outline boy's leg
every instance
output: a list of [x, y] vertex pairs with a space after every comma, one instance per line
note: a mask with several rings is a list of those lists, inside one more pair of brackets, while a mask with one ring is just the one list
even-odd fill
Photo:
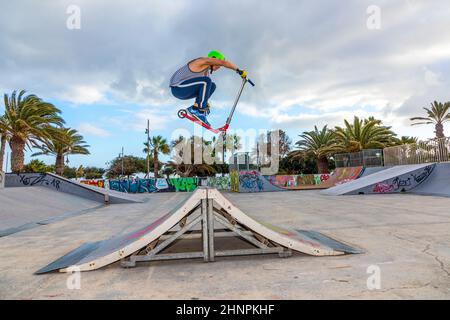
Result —
[[[209, 99], [215, 91], [216, 89], [216, 84], [213, 82], [212, 81], [211, 86], [209, 93], [209, 97], [208, 95], [207, 100], [209, 100]], [[210, 106], [209, 102], [207, 102], [206, 107], [206, 113], [209, 114], [210, 112]]]
[[199, 77], [187, 80], [181, 83], [176, 86], [172, 87], [172, 92], [174, 96], [180, 99], [190, 99], [195, 97], [196, 101], [195, 106], [188, 108], [188, 111], [195, 116], [205, 123], [209, 125], [209, 123], [206, 118], [206, 115], [210, 112], [207, 112], [208, 100], [211, 95], [215, 90], [216, 86], [209, 77]]
[[213, 83], [209, 77], [199, 77], [187, 80], [177, 85], [175, 90], [180, 90], [186, 92], [186, 96], [192, 97], [193, 94], [196, 94], [196, 103], [200, 109], [205, 109], [208, 100], [212, 93], [215, 89], [215, 83], [213, 86]]

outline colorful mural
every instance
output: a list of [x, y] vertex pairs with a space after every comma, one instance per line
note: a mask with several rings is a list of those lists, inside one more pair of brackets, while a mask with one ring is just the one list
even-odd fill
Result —
[[174, 187], [177, 192], [191, 192], [195, 190], [199, 184], [200, 180], [199, 178], [194, 178], [189, 177], [185, 178], [173, 178], [169, 179], [170, 184]]
[[323, 182], [328, 180], [330, 176], [329, 174], [302, 174], [300, 175], [285, 175], [267, 176], [266, 178], [273, 184], [280, 187], [289, 189], [292, 188], [294, 189], [303, 186], [319, 186]]
[[235, 192], [239, 192], [239, 173], [236, 171], [234, 170], [230, 172], [230, 185], [231, 191]]
[[197, 178], [187, 177], [189, 178], [173, 178], [169, 179], [161, 178], [156, 179], [152, 178], [148, 179], [135, 179], [109, 180], [109, 187], [111, 190], [128, 193], [144, 193], [167, 192], [191, 192], [195, 190], [200, 183], [201, 179]]
[[223, 177], [208, 177], [206, 183], [207, 186], [211, 187], [216, 188], [219, 190], [231, 190], [231, 178], [227, 176]]
[[94, 179], [92, 180], [81, 180], [80, 183], [89, 185], [94, 186], [101, 188], [105, 188], [105, 180], [101, 179]]

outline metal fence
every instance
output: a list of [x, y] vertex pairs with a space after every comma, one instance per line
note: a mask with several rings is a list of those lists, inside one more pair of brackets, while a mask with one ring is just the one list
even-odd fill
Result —
[[445, 162], [450, 161], [450, 138], [442, 138], [440, 139], [434, 139], [426, 141], [422, 141], [417, 143], [385, 148], [383, 151], [384, 155], [384, 160], [385, 166], [416, 164], [424, 163]]
[[250, 152], [238, 152], [234, 154], [233, 155], [229, 161], [229, 167], [230, 171], [242, 171], [259, 170], [259, 167], [254, 158]]
[[383, 150], [379, 149], [367, 149], [359, 152], [338, 154], [335, 154], [334, 157], [336, 168], [345, 167], [352, 167], [363, 166], [368, 167], [383, 166]]

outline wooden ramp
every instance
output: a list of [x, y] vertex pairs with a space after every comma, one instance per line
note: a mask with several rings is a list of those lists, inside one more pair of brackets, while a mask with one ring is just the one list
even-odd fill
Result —
[[[292, 254], [292, 250], [315, 256], [342, 255], [348, 253], [361, 253], [361, 251], [314, 231], [292, 230], [276, 227], [256, 221], [241, 211], [216, 189], [206, 188], [199, 188], [194, 192], [188, 195], [173, 209], [152, 223], [134, 232], [122, 235], [98, 242], [84, 244], [36, 272], [38, 274], [54, 271], [66, 272], [95, 270], [120, 260], [123, 267], [134, 267], [137, 262], [148, 261], [193, 258], [202, 258], [206, 262], [214, 261], [215, 257], [262, 254], [277, 254], [281, 257], [287, 257]], [[203, 249], [197, 252], [164, 253], [164, 250], [178, 240], [198, 238], [202, 239]], [[235, 236], [251, 244], [253, 248], [238, 248], [231, 250], [215, 250], [214, 238]]]

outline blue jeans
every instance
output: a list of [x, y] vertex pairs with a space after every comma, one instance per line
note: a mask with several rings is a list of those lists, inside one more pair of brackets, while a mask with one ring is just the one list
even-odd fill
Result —
[[177, 85], [171, 87], [172, 94], [177, 98], [182, 100], [186, 100], [195, 98], [197, 105], [202, 109], [206, 108], [208, 100], [214, 92], [216, 88], [215, 83], [208, 77], [197, 77], [184, 81]]

